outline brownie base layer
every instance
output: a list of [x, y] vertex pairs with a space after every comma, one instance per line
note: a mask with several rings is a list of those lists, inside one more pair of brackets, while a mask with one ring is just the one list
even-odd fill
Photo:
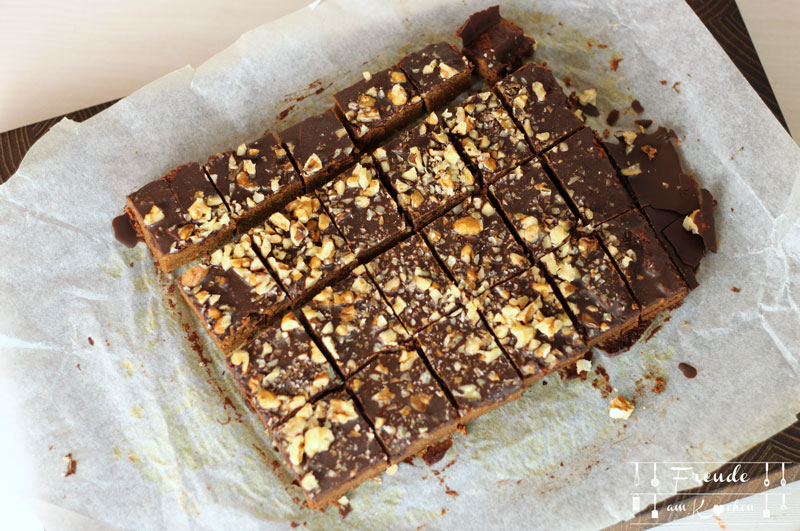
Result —
[[451, 435], [458, 427], [457, 422], [452, 424], [443, 426], [432, 432], [427, 437], [418, 440], [409, 446], [405, 452], [401, 456], [393, 458], [390, 455], [390, 460], [392, 464], [396, 464], [402, 462], [419, 454]]
[[362, 483], [380, 474], [386, 470], [389, 465], [387, 460], [371, 468], [363, 471], [330, 491], [326, 494], [314, 500], [307, 496], [306, 497], [309, 508], [321, 510], [328, 506], [338, 501], [342, 496]]
[[524, 390], [524, 387], [505, 397], [499, 401], [488, 404], [469, 411], [462, 415], [460, 420], [461, 424], [467, 424], [479, 417], [509, 402], [519, 398]]
[[640, 320], [640, 316], [634, 316], [627, 320], [620, 326], [615, 329], [610, 330], [592, 338], [586, 340], [586, 344], [587, 348], [593, 347], [599, 343], [609, 341], [625, 334], [632, 329], [638, 326]]

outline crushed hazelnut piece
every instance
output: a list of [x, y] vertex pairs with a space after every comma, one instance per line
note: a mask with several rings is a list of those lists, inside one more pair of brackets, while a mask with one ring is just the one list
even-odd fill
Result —
[[612, 419], [628, 419], [634, 410], [634, 406], [623, 396], [618, 396], [611, 401], [609, 414]]

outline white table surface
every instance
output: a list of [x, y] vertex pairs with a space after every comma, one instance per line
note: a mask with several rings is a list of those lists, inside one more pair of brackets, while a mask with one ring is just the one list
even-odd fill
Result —
[[[239, 0], [140, 0], [133, 2], [106, 0], [0, 0], [0, 132], [124, 96], [162, 75], [188, 64], [197, 65], [235, 41], [243, 32], [302, 7], [310, 2], [299, 0], [270, 0], [263, 2], [246, 2]], [[737, 0], [753, 40], [791, 131], [800, 138], [800, 0]], [[12, 529], [41, 529], [43, 524], [48, 530], [97, 528], [89, 520], [45, 503], [3, 496], [0, 512]], [[774, 511], [768, 525], [769, 529], [792, 529], [800, 519], [800, 486], [799, 482], [781, 488], [793, 498], [787, 512]], [[725, 516], [725, 523], [732, 528], [753, 528], [763, 522], [741, 515]], [[684, 528], [699, 522], [677, 521], [668, 528]], [[13, 454], [14, 445], [0, 439], [0, 448]], [[717, 528], [719, 522], [709, 517], [708, 528]], [[4, 484], [0, 494], [10, 495]]]

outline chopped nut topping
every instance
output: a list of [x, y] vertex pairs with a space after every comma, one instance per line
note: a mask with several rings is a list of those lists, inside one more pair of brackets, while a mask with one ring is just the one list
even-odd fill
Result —
[[403, 72], [398, 70], [396, 70], [391, 72], [390, 77], [390, 81], [393, 83], [400, 83], [407, 82], [407, 78]]
[[197, 286], [200, 283], [207, 273], [207, 268], [201, 265], [196, 265], [182, 274], [180, 278], [180, 281], [183, 286], [190, 288]]
[[453, 229], [459, 234], [465, 236], [477, 235], [483, 230], [482, 221], [471, 216], [466, 216], [457, 220], [453, 225]]
[[622, 175], [627, 176], [634, 176], [638, 175], [642, 173], [639, 163], [636, 163], [621, 170]]
[[696, 216], [701, 212], [698, 208], [684, 218], [682, 226], [687, 231], [692, 233], [696, 235], [700, 235], [699, 227], [697, 225], [695, 221]]
[[320, 157], [316, 153], [312, 153], [308, 158], [306, 162], [303, 167], [303, 171], [307, 173], [315, 173], [321, 170], [323, 166]]
[[408, 96], [406, 91], [401, 84], [395, 84], [389, 91], [388, 96], [393, 105], [401, 106], [406, 104], [408, 100]]
[[153, 205], [148, 213], [144, 217], [144, 223], [147, 225], [151, 225], [159, 222], [163, 220], [165, 216], [162, 210], [157, 206]]
[[596, 105], [597, 90], [594, 87], [589, 89], [585, 90], [582, 94], [578, 96], [579, 101], [582, 105], [586, 105], [590, 104], [592, 105]]
[[457, 74], [458, 74], [458, 70], [455, 69], [444, 63], [440, 63], [439, 67], [440, 73], [440, 77], [446, 80], [452, 77]]
[[612, 419], [628, 419], [634, 410], [634, 406], [623, 396], [618, 396], [611, 401], [609, 414]]
[[232, 351], [230, 360], [233, 365], [237, 367], [241, 367], [241, 372], [246, 373], [248, 369], [249, 363], [249, 353], [244, 350], [237, 350], [233, 352]]
[[330, 406], [328, 412], [328, 419], [332, 422], [343, 424], [355, 419], [358, 418], [358, 414], [356, 413], [352, 402], [338, 399], [334, 399], [330, 401]]
[[313, 427], [306, 431], [304, 437], [304, 450], [307, 456], [311, 458], [319, 452], [327, 451], [334, 440], [333, 432], [330, 429], [323, 426]]
[[538, 81], [532, 82], [531, 88], [537, 98], [539, 102], [545, 101], [546, 96], [546, 92], [542, 83]]
[[313, 473], [309, 472], [302, 478], [301, 483], [301, 487], [306, 491], [310, 491], [320, 488], [316, 478]]

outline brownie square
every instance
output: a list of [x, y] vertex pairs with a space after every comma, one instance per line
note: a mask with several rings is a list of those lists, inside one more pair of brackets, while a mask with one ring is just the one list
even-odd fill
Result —
[[353, 137], [360, 146], [372, 146], [389, 137], [392, 133], [408, 124], [423, 113], [422, 99], [403, 71], [395, 66], [373, 74], [365, 72], [364, 78], [353, 85], [335, 94], [336, 110]]
[[462, 201], [475, 189], [475, 180], [473, 175], [449, 140], [447, 135], [439, 124], [439, 117], [432, 112], [424, 122], [401, 135], [386, 145], [375, 150], [373, 154], [389, 186], [391, 186], [399, 204], [415, 227], [420, 227]]
[[434, 251], [456, 281], [458, 288], [463, 292], [475, 296], [498, 283], [527, 269], [530, 264], [522, 249], [485, 195], [479, 195], [465, 201], [446, 214], [425, 227], [424, 232]]
[[353, 169], [340, 175], [317, 192], [325, 208], [344, 237], [350, 249], [359, 259], [372, 256], [396, 242], [410, 230], [396, 203], [381, 182], [371, 158], [365, 155]]
[[542, 260], [583, 330], [588, 347], [613, 338], [636, 326], [639, 321], [639, 308], [629, 291], [625, 283], [595, 236], [573, 233], [559, 248], [544, 256]]
[[458, 139], [465, 154], [479, 171], [484, 183], [488, 185], [516, 166], [532, 157], [532, 153], [523, 133], [518, 129], [496, 95], [488, 91], [470, 96], [461, 104], [451, 110], [443, 111], [442, 117], [450, 133]]
[[304, 195], [288, 204], [284, 209], [271, 215], [266, 222], [253, 228], [250, 232], [257, 248], [296, 306], [324, 287], [341, 278], [356, 266], [355, 256], [348, 250], [345, 240], [323, 208], [319, 199], [313, 195]]
[[450, 280], [436, 261], [430, 249], [420, 236], [415, 234], [402, 243], [379, 255], [366, 265], [368, 271], [397, 316], [408, 331], [414, 333], [422, 329], [455, 309], [461, 298], [459, 290]]
[[688, 294], [688, 290], [675, 266], [645, 218], [637, 210], [632, 210], [602, 224], [599, 228], [601, 236], [610, 254], [624, 275], [641, 309], [642, 319], [646, 320], [663, 310], [673, 306]]
[[455, 312], [443, 317], [417, 335], [423, 352], [433, 369], [449, 390], [455, 401], [464, 424], [509, 401], [519, 397], [522, 391], [522, 382], [516, 371], [481, 320], [476, 309], [459, 307]]
[[490, 186], [489, 190], [497, 200], [499, 205], [533, 258], [537, 260], [565, 241], [572, 228], [576, 226], [578, 221], [546, 173], [537, 159], [533, 160], [515, 169]]
[[303, 183], [287, 154], [285, 148], [275, 142], [270, 133], [263, 137], [248, 144], [242, 144], [234, 151], [229, 151], [212, 156], [204, 166], [205, 171], [231, 211], [231, 216], [236, 222], [238, 232], [245, 232], [303, 192]]
[[485, 292], [480, 298], [481, 311], [500, 344], [521, 372], [524, 384], [529, 385], [548, 373], [575, 362], [585, 354], [587, 349], [579, 333], [541, 271], [535, 265], [522, 274], [506, 281]]
[[626, 211], [633, 207], [631, 199], [620, 181], [603, 148], [598, 143], [591, 128], [584, 128], [544, 153], [545, 158], [562, 187], [576, 206], [583, 221], [587, 224], [602, 222]]
[[353, 487], [385, 470], [388, 466], [387, 458], [369, 425], [357, 410], [353, 400], [346, 392], [341, 391], [323, 397], [313, 404], [309, 403], [304, 406], [273, 432], [274, 444], [295, 476], [306, 497], [310, 508], [321, 508], [337, 500]]
[[254, 250], [254, 245], [249, 235], [245, 234], [215, 251], [209, 256], [183, 273], [176, 281], [182, 295], [221, 350], [227, 352], [249, 339], [264, 323], [285, 312], [289, 305], [286, 295], [268, 271]]
[[233, 235], [235, 225], [223, 200], [206, 177], [202, 167], [194, 163], [179, 166], [157, 181], [150, 183], [127, 198], [128, 206], [162, 270], [169, 272], [211, 251]]
[[528, 63], [502, 80], [495, 87], [495, 91], [504, 101], [507, 107], [511, 109], [516, 122], [521, 126], [536, 153], [541, 153], [582, 127], [582, 121], [577, 118], [568, 104], [566, 96], [550, 70], [544, 66]]
[[332, 108], [319, 115], [310, 117], [291, 127], [279, 133], [280, 140], [288, 150], [303, 178], [307, 192], [314, 190], [327, 182], [335, 175], [355, 161], [354, 145], [346, 129], [336, 116]]
[[474, 13], [467, 20], [456, 32], [456, 36], [462, 39], [463, 47], [462, 51], [476, 66], [479, 74], [491, 87], [509, 73], [519, 68], [523, 59], [533, 55], [536, 43], [532, 38], [525, 36], [523, 30], [515, 24], [501, 17], [498, 6], [493, 6], [482, 11]]
[[407, 338], [407, 333], [395, 316], [366, 272], [364, 267], [360, 266], [343, 280], [322, 290], [301, 311], [310, 324], [313, 333], [317, 335], [345, 377], [355, 372], [368, 362], [379, 352], [398, 349], [399, 342]]
[[228, 366], [246, 397], [262, 420], [268, 431], [272, 430], [287, 417], [322, 394], [343, 384], [323, 354], [311, 339], [297, 318], [290, 312], [259, 333], [252, 341], [227, 356]]
[[169, 257], [170, 253], [177, 253], [185, 244], [178, 235], [178, 231], [185, 223], [182, 210], [167, 181], [163, 178], [148, 183], [126, 197], [126, 209], [134, 219], [149, 249], [163, 270], [170, 271], [181, 264], [182, 260], [175, 257]]
[[348, 382], [348, 386], [361, 404], [365, 414], [375, 428], [376, 434], [388, 451], [390, 463], [399, 463], [449, 435], [456, 429], [459, 415], [415, 349], [404, 349], [398, 352], [385, 353], [378, 356]]
[[463, 91], [469, 88], [471, 78], [472, 68], [468, 61], [458, 51], [455, 47], [446, 42], [439, 42], [428, 46], [403, 58], [398, 65], [406, 74], [417, 89], [423, 100], [427, 111], [433, 112]]

